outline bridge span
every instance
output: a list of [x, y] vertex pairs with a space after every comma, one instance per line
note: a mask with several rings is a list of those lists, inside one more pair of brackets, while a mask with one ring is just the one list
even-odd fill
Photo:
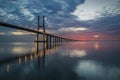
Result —
[[[16, 29], [30, 32], [38, 34], [42, 34], [43, 36], [44, 32], [40, 32], [40, 31], [27, 28], [20, 26], [18, 26], [16, 25], [3, 22], [0, 22], [0, 26], [3, 27], [12, 28]], [[53, 39], [54, 37], [53, 42], [61, 41], [65, 42], [63, 41], [77, 41], [77, 40], [66, 38], [60, 36], [52, 35], [54, 34], [45, 33], [47, 39], [49, 39], [47, 37], [49, 37], [50, 41], [52, 37]]]
[[[16, 29], [30, 32], [35, 33], [36, 33], [36, 41], [34, 42], [37, 42], [37, 54], [39, 50], [39, 42], [42, 42], [40, 41], [39, 40], [39, 34], [42, 34], [43, 36], [43, 42], [42, 40], [43, 44], [43, 48], [47, 47], [45, 46], [46, 42], [48, 46], [48, 43], [51, 47], [53, 42], [54, 43], [55, 43], [56, 46], [56, 43], [63, 42], [78, 41], [79, 40], [77, 40], [66, 38], [59, 36], [58, 36], [51, 34], [45, 32], [45, 16], [43, 16], [42, 20], [43, 18], [43, 22], [41, 23], [43, 23], [41, 27], [40, 25], [40, 18], [38, 15], [38, 25], [37, 30], [31, 29], [16, 25], [3, 22], [0, 22], [0, 27], [4, 27]], [[43, 32], [39, 31], [39, 28], [42, 27], [43, 28]]]

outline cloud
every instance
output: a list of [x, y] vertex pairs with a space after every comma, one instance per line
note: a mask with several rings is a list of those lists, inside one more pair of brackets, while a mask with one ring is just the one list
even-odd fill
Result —
[[25, 14], [23, 15], [27, 17], [28, 17], [28, 21], [33, 21], [34, 20], [34, 16], [28, 9], [22, 8], [21, 9], [21, 13]]
[[1, 3], [0, 8], [0, 21], [3, 21], [15, 24], [20, 24], [24, 26], [31, 26], [35, 27], [37, 22], [37, 16], [40, 15], [46, 15], [48, 19], [48, 21], [50, 24], [51, 27], [52, 25], [55, 29], [56, 27], [56, 24], [57, 26], [57, 28], [61, 26], [57, 25], [61, 23], [66, 24], [63, 22], [68, 20], [71, 21], [68, 19], [71, 19], [72, 23], [74, 21], [74, 17], [72, 16], [71, 16], [70, 12], [73, 12], [77, 5], [84, 3], [84, 0], [73, 0], [75, 1], [69, 0], [23, 0], [13, 1], [9, 1], [1, 0], [0, 3]]
[[4, 35], [5, 33], [4, 32], [0, 32], [0, 35]]
[[83, 27], [78, 27], [80, 28], [74, 27], [71, 27], [67, 28], [61, 28], [57, 31], [59, 31], [63, 32], [61, 31], [65, 32], [69, 32], [74, 31], [72, 32], [80, 31], [84, 31], [89, 30], [87, 28]]
[[98, 35], [93, 35], [94, 38], [98, 38], [100, 36]]
[[16, 31], [9, 33], [13, 35], [19, 35], [17, 36], [22, 35], [27, 35], [34, 34], [34, 33], [21, 31]]
[[75, 11], [70, 14], [74, 15], [78, 17], [77, 20], [84, 20], [84, 21], [88, 20], [92, 20], [103, 17], [106, 17], [105, 14], [115, 16], [113, 15], [117, 15], [120, 14], [120, 9], [118, 5], [117, 5], [119, 0], [110, 0], [109, 2], [105, 0], [86, 0], [84, 4], [80, 5], [77, 6]]
[[107, 35], [111, 35], [120, 34], [120, 26], [119, 28], [120, 25], [119, 20], [120, 22], [120, 17], [119, 19], [120, 15], [115, 15], [117, 16], [112, 16], [104, 18], [102, 18], [102, 19], [90, 24], [89, 23], [90, 27], [89, 28], [94, 32], [100, 32]]

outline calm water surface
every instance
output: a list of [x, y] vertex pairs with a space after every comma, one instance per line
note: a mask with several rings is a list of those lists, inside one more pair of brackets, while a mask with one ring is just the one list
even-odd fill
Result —
[[32, 43], [0, 43], [0, 80], [120, 80], [120, 42], [116, 41], [117, 42], [108, 41], [110, 42], [69, 42], [61, 44], [58, 46], [60, 44], [57, 44], [57, 46], [48, 47], [46, 48], [42, 48], [42, 44], [38, 45], [40, 46], [39, 50], [40, 48], [38, 55], [36, 52], [36, 44]]

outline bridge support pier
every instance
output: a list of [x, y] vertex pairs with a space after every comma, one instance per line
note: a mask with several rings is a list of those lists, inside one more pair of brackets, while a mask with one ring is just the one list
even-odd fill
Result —
[[50, 36], [49, 35], [50, 39], [50, 42], [49, 40], [50, 44], [50, 48], [51, 47], [52, 41], [51, 42], [52, 37]]

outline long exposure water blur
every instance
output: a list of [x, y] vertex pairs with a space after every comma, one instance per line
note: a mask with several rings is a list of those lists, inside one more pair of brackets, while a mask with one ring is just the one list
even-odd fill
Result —
[[120, 48], [120, 42], [118, 41], [97, 41], [95, 42], [73, 42], [59, 43], [55, 45], [52, 45], [52, 47], [48, 46], [45, 47], [48, 47], [44, 49], [42, 43], [39, 43], [39, 53], [36, 53], [36, 44], [34, 43], [25, 43], [21, 42], [5, 43], [0, 43], [0, 80], [120, 80]]

